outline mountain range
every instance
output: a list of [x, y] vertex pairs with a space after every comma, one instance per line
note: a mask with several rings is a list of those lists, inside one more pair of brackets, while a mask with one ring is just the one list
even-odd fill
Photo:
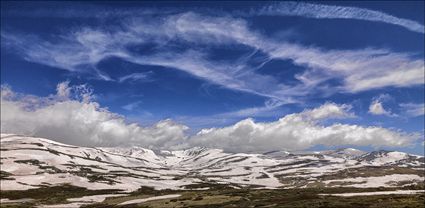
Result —
[[255, 188], [276, 189], [280, 188], [339, 187], [371, 188], [384, 187], [404, 187], [424, 183], [425, 167], [424, 157], [395, 151], [380, 151], [366, 152], [351, 148], [323, 151], [298, 152], [276, 151], [261, 153], [227, 153], [222, 150], [199, 147], [184, 150], [172, 151], [155, 151], [141, 147], [119, 147], [115, 148], [107, 147], [83, 147], [64, 144], [43, 138], [30, 137], [11, 134], [1, 134], [1, 190], [25, 190], [67, 184], [92, 190], [115, 189], [131, 192], [137, 190], [141, 187], [151, 187], [159, 190], [164, 189], [180, 190], [197, 188], [206, 189], [213, 184], [223, 184], [236, 188]]

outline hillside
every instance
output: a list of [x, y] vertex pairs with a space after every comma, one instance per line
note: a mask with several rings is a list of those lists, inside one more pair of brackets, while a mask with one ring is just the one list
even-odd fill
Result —
[[365, 152], [354, 149], [341, 149], [317, 152], [296, 152], [274, 151], [261, 154], [235, 153], [226, 153], [219, 149], [197, 148], [175, 151], [154, 151], [140, 147], [122, 148], [93, 148], [68, 145], [41, 138], [27, 137], [2, 133], [1, 138], [1, 191], [22, 191], [68, 185], [106, 193], [112, 192], [129, 193], [151, 188], [158, 190], [207, 190], [220, 185], [236, 189], [253, 188], [257, 189], [342, 188], [399, 188], [423, 186], [424, 176], [424, 157], [400, 152], [383, 151]]

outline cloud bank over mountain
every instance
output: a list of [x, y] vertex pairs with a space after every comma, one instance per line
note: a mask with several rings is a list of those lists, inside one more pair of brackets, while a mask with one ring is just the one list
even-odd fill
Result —
[[[124, 117], [109, 111], [95, 102], [91, 90], [85, 85], [70, 86], [68, 81], [57, 84], [57, 93], [46, 97], [41, 97], [16, 93], [3, 84], [1, 92], [1, 127], [2, 133], [13, 133], [50, 138], [63, 143], [90, 146], [128, 146], [135, 145], [155, 149], [179, 149], [197, 146], [203, 146], [222, 149], [233, 152], [258, 151], [266, 151], [279, 149], [290, 150], [302, 150], [318, 145], [332, 146], [345, 145], [382, 147], [384, 146], [397, 147], [409, 145], [420, 136], [416, 134], [410, 134], [396, 130], [375, 126], [363, 126], [338, 123], [335, 119], [355, 118], [350, 105], [343, 104], [327, 103], [313, 109], [307, 109], [299, 113], [288, 114], [273, 122], [256, 122], [252, 119], [244, 119], [228, 127], [203, 129], [194, 135], [187, 135], [188, 127], [169, 120], [163, 120], [151, 126], [143, 127], [135, 123], [127, 123]], [[326, 124], [327, 121], [334, 121], [330, 124]]]

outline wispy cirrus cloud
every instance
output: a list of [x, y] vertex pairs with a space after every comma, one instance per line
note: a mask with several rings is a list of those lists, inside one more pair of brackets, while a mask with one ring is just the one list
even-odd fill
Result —
[[132, 111], [139, 107], [142, 102], [143, 101], [138, 101], [134, 102], [127, 104], [121, 107], [124, 109], [128, 111]]
[[[188, 73], [196, 77], [225, 88], [255, 94], [285, 103], [299, 102], [313, 94], [326, 96], [338, 92], [346, 92], [353, 93], [386, 87], [408, 87], [423, 84], [424, 68], [424, 60], [412, 54], [396, 52], [386, 49], [367, 48], [359, 50], [329, 50], [312, 46], [301, 45], [273, 39], [264, 35], [260, 32], [250, 29], [249, 24], [246, 20], [229, 16], [217, 17], [188, 12], [166, 15], [161, 18], [125, 18], [120, 23], [120, 27], [110, 28], [106, 30], [93, 27], [84, 27], [75, 29], [60, 39], [54, 42], [38, 37], [7, 33], [2, 33], [2, 38], [7, 46], [11, 47], [18, 51], [26, 60], [76, 72], [90, 73], [101, 79], [110, 81], [115, 80], [96, 67], [101, 60], [116, 57], [135, 64], [167, 67]], [[263, 64], [271, 60], [290, 60], [295, 65], [301, 66], [305, 69], [293, 75], [297, 83], [288, 83], [280, 81], [271, 76], [258, 73], [258, 65], [253, 65], [249, 63], [250, 56], [234, 61], [223, 61], [210, 59], [206, 48], [220, 46], [235, 46], [238, 45], [246, 46], [255, 51], [260, 51], [266, 55], [268, 59], [263, 60]], [[131, 50], [131, 46], [142, 46], [146, 44], [156, 44], [156, 50], [138, 53]], [[124, 80], [141, 76], [137, 74], [120, 77]], [[172, 46], [184, 43], [184, 49]], [[337, 79], [338, 84], [328, 82]]]
[[152, 81], [151, 76], [152, 72], [150, 71], [151, 72], [137, 73], [133, 73], [128, 75], [124, 75], [124, 76], [118, 78], [118, 82], [122, 83], [123, 82], [129, 81], [131, 82], [142, 81], [146, 82], [147, 81]]
[[400, 106], [402, 109], [403, 113], [407, 114], [407, 115], [412, 117], [423, 116], [425, 113], [425, 104], [423, 103], [401, 103]]
[[253, 15], [287, 16], [297, 16], [309, 18], [324, 19], [349, 19], [369, 21], [385, 23], [400, 26], [414, 32], [423, 33], [425, 32], [424, 25], [418, 22], [412, 20], [401, 18], [379, 11], [364, 8], [340, 6], [311, 3], [297, 2], [282, 2], [278, 3], [274, 3], [257, 10], [252, 10], [250, 14]]
[[284, 107], [287, 103], [278, 100], [272, 99], [267, 99], [263, 105], [252, 107], [248, 107], [244, 108], [220, 113], [211, 115], [191, 116], [178, 116], [173, 119], [181, 123], [183, 123], [191, 127], [191, 130], [199, 130], [205, 128], [229, 125], [241, 120], [242, 119], [250, 117], [262, 118], [269, 117], [279, 117], [288, 113], [288, 109]]
[[269, 116], [275, 114], [275, 110], [280, 107], [286, 104], [278, 100], [270, 99], [265, 101], [264, 106], [258, 107], [254, 107], [246, 108], [234, 111], [223, 113], [214, 116], [217, 116], [215, 117], [228, 118], [240, 118], [256, 116]]
[[[421, 33], [425, 32], [424, 25], [416, 21], [399, 17], [380, 11], [358, 7], [342, 6], [316, 3], [296, 2], [287, 1], [287, 2], [270, 3], [265, 6], [253, 7], [245, 9], [241, 9], [229, 12], [238, 16], [297, 16], [306, 18], [325, 19], [344, 19], [368, 21], [390, 24], [399, 26], [414, 32]], [[173, 15], [183, 13], [183, 10], [173, 7], [166, 7], [158, 8], [152, 7], [138, 8], [128, 7], [113, 9], [86, 4], [83, 6], [76, 6], [69, 8], [50, 10], [43, 8], [39, 8], [32, 10], [12, 9], [4, 10], [4, 13], [11, 16], [37, 17], [83, 18], [94, 18], [98, 19], [113, 18], [122, 18], [138, 16], [165, 15]], [[224, 11], [217, 9], [199, 6], [195, 9], [204, 13], [216, 13], [227, 15]]]

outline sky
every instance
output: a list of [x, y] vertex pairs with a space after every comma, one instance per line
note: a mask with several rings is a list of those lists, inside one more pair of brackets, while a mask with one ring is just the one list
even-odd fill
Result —
[[23, 2], [1, 1], [1, 132], [44, 137], [65, 143], [86, 146], [127, 146], [136, 145], [154, 149], [181, 149], [199, 146], [222, 149], [232, 152], [259, 152], [275, 150], [316, 150], [349, 147], [370, 151], [380, 149], [404, 151], [415, 154], [424, 154], [424, 1], [359, 2], [229, 2], [103, 2], [97, 1], [75, 2]]

